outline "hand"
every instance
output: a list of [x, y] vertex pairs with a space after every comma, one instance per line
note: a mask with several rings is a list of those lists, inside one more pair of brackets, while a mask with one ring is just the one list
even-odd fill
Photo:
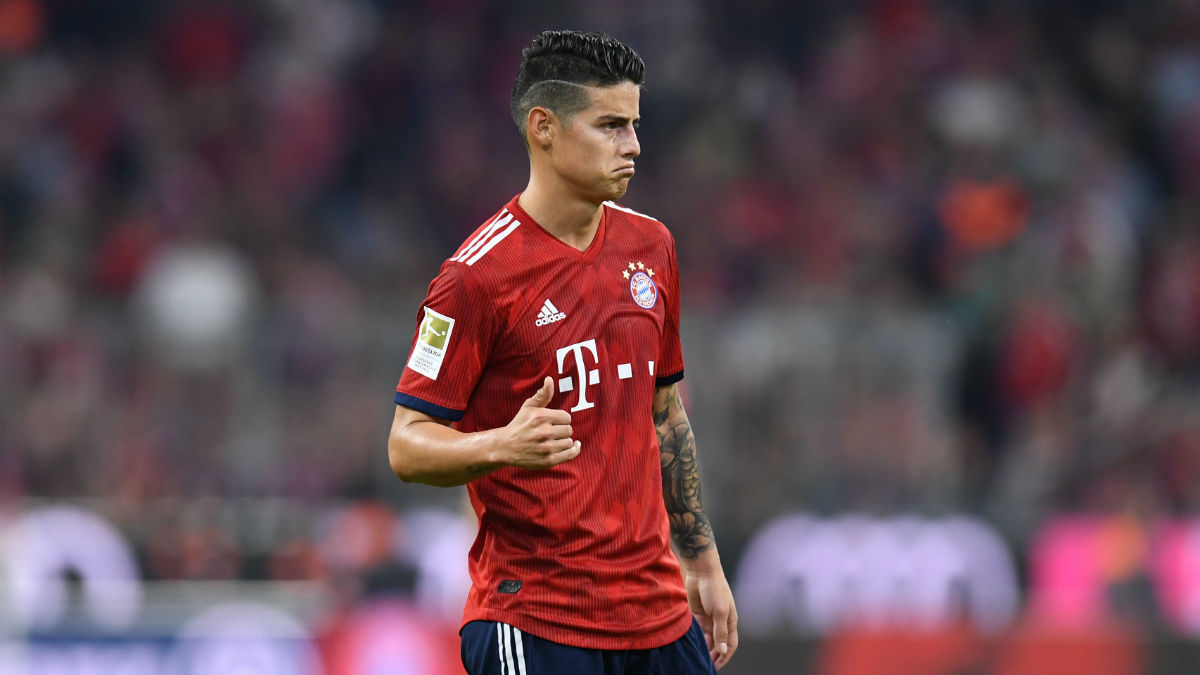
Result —
[[727, 664], [738, 647], [738, 637], [737, 628], [738, 616], [731, 590], [722, 571], [718, 570], [710, 573], [690, 573], [685, 570], [684, 578], [690, 609], [697, 619], [704, 633], [710, 656], [718, 669]]
[[507, 465], [536, 470], [549, 468], [575, 458], [581, 452], [581, 443], [571, 438], [572, 431], [570, 414], [563, 410], [546, 408], [554, 394], [553, 378], [546, 376], [542, 387], [524, 402], [513, 419], [505, 428], [505, 441], [502, 445], [501, 462]]

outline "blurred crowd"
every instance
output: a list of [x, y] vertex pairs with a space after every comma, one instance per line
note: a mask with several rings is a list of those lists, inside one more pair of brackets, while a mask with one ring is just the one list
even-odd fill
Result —
[[604, 30], [634, 46], [647, 62], [638, 177], [624, 203], [665, 221], [677, 238], [684, 297], [688, 384], [716, 529], [731, 562], [750, 533], [779, 510], [973, 513], [990, 520], [1021, 554], [1048, 513], [1072, 511], [1128, 514], [1140, 519], [1200, 512], [1200, 6], [1180, 0], [1071, 3], [893, 0], [874, 2], [489, 2], [481, 0], [254, 0], [249, 2], [0, 0], [0, 509], [19, 509], [26, 500], [86, 500], [130, 533], [152, 578], [305, 578], [318, 574], [311, 528], [280, 514], [253, 534], [239, 527], [238, 504], [380, 503], [397, 508], [457, 504], [460, 493], [406, 486], [390, 475], [384, 455], [393, 397], [426, 285], [464, 236], [525, 185], [527, 160], [506, 108], [521, 48], [542, 28]]

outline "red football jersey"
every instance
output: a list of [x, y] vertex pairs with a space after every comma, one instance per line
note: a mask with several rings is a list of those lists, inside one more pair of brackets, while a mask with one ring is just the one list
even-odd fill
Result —
[[479, 532], [468, 557], [472, 583], [462, 623], [478, 619], [505, 622], [539, 637], [573, 646], [607, 649], [640, 649], [661, 646], [680, 638], [692, 624], [678, 563], [673, 554], [662, 493], [660, 454], [651, 412], [654, 389], [682, 379], [684, 366], [679, 339], [679, 287], [673, 238], [660, 221], [606, 202], [595, 238], [585, 252], [556, 239], [523, 211], [515, 199], [478, 229], [442, 267], [420, 311], [411, 356], [397, 387], [396, 403], [456, 423], [464, 433], [505, 426], [549, 374], [557, 384], [550, 406], [571, 412], [574, 439], [581, 440], [581, 455], [543, 472], [506, 467], [468, 484], [470, 499], [479, 520]]

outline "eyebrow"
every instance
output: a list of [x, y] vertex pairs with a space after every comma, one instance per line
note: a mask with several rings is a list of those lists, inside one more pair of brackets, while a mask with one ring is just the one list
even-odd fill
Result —
[[640, 120], [640, 115], [636, 117], [630, 117], [613, 113], [603, 115], [597, 119], [597, 122], [614, 121], [631, 121], [635, 122]]

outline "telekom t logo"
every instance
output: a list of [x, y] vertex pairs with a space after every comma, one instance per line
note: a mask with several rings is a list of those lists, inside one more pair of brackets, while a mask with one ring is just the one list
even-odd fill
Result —
[[[584, 349], [591, 353], [593, 365], [598, 365], [598, 356], [595, 338], [558, 349], [556, 353], [558, 366], [558, 371], [561, 376], [564, 372], [564, 360], [569, 352], [574, 354], [578, 382], [579, 396], [577, 404], [571, 408], [570, 413], [595, 407], [595, 403], [588, 400], [586, 396], [587, 385], [598, 385], [600, 378], [598, 369], [588, 370], [584, 357]], [[562, 392], [569, 392], [575, 389], [575, 384], [570, 377], [561, 377], [558, 382], [558, 389]]]

